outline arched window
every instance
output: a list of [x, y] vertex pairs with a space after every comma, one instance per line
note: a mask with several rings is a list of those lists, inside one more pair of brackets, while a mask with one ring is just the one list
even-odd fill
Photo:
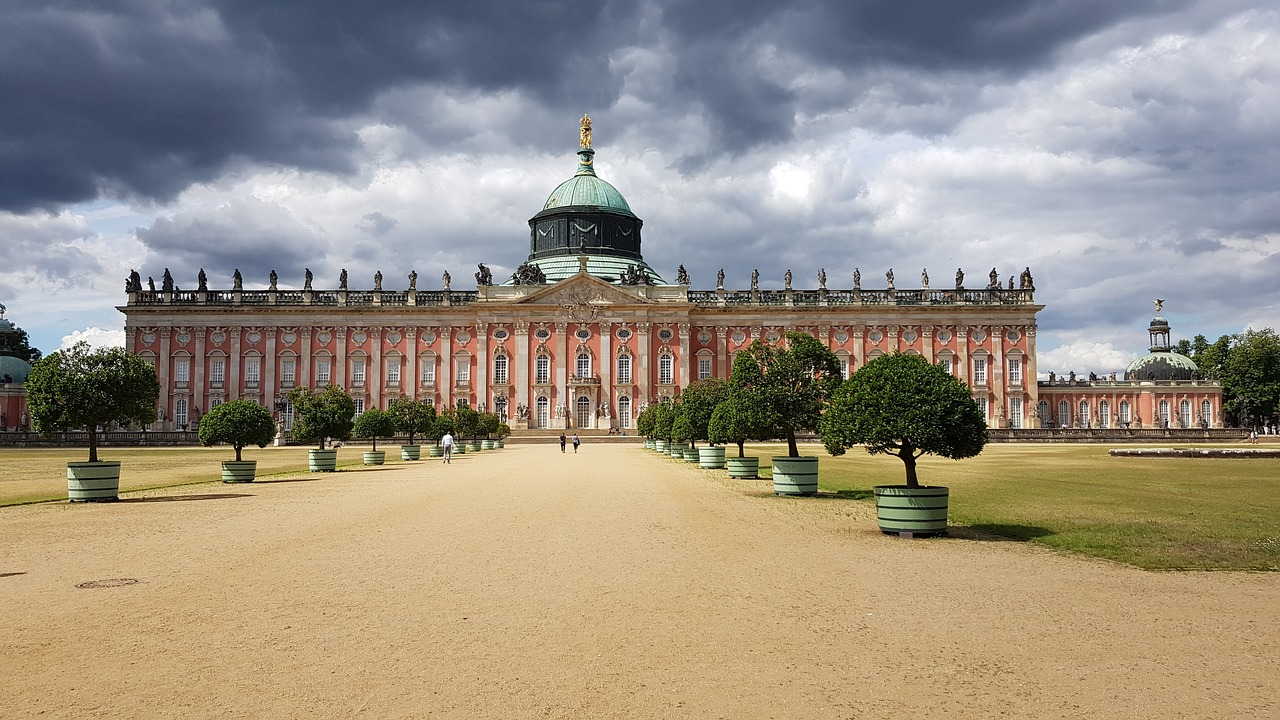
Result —
[[548, 384], [550, 381], [550, 357], [544, 354], [539, 354], [535, 361], [535, 384]]
[[1008, 419], [1010, 428], [1018, 429], [1023, 427], [1022, 421], [1023, 419], [1023, 399], [1020, 397], [1010, 397], [1008, 400], [1009, 411]]
[[1179, 417], [1180, 427], [1187, 428], [1191, 427], [1191, 402], [1185, 399], [1181, 401], [1179, 409]]
[[585, 352], [581, 352], [576, 356], [575, 371], [576, 377], [584, 379], [591, 377], [592, 373], [591, 355]]
[[508, 384], [508, 359], [506, 355], [496, 355], [494, 359], [493, 375], [495, 384]]
[[659, 378], [658, 383], [666, 385], [673, 384], [673, 358], [669, 355], [663, 355], [659, 357]]
[[1119, 407], [1119, 419], [1121, 426], [1127, 428], [1132, 421], [1130, 405], [1127, 400], [1121, 400]]
[[548, 398], [544, 397], [538, 397], [535, 402], [536, 418], [535, 418], [537, 427], [545, 428], [550, 425], [550, 403]]
[[617, 383], [622, 384], [632, 384], [632, 360], [630, 355], [623, 354], [618, 356], [617, 361]]
[[1099, 403], [1099, 427], [1104, 428], [1110, 428], [1111, 426], [1110, 406], [1108, 400], [1101, 400]]
[[1159, 427], [1167, 429], [1170, 418], [1170, 406], [1167, 400], [1161, 399], [1158, 405], [1158, 415]]
[[180, 397], [175, 400], [175, 405], [174, 420], [179, 430], [185, 430], [188, 423], [188, 400], [184, 397]]
[[494, 398], [494, 402], [495, 412], [498, 414], [501, 421], [505, 423], [508, 419], [507, 409], [508, 407], [508, 400], [506, 396], [499, 395]]
[[631, 401], [629, 397], [625, 396], [621, 396], [618, 400], [617, 420], [619, 428], [631, 428]]
[[1091, 427], [1091, 422], [1090, 407], [1088, 401], [1082, 400], [1079, 405], [1079, 418], [1080, 426], [1087, 428]]
[[1212, 404], [1208, 399], [1201, 402], [1200, 419], [1200, 424], [1206, 427], [1213, 423], [1212, 410]]
[[1059, 427], [1071, 427], [1070, 407], [1068, 401], [1064, 399], [1059, 401], [1057, 423]]
[[1049, 403], [1045, 400], [1040, 400], [1038, 407], [1038, 412], [1041, 423], [1047, 426], [1053, 422], [1050, 414], [1050, 408]]
[[576, 427], [586, 429], [593, 427], [593, 411], [591, 399], [585, 396], [580, 396], [576, 402]]

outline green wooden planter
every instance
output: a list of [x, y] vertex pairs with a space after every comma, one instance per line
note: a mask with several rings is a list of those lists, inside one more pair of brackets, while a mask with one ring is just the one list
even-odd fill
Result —
[[242, 461], [232, 461], [223, 461], [221, 465], [221, 478], [223, 483], [242, 483], [253, 482], [256, 476], [256, 460]]
[[651, 439], [646, 439], [643, 444], [645, 448], [650, 450], [654, 450], [654, 443]]
[[505, 439], [499, 439], [495, 441], [497, 449], [501, 449], [505, 448]]
[[443, 456], [443, 447], [438, 445], [434, 445], [429, 447], [428, 453], [429, 457], [438, 458]]
[[467, 450], [467, 445], [464, 443], [455, 443], [451, 452], [455, 455], [461, 455], [466, 454]]
[[656, 452], [665, 454], [667, 451], [667, 444], [665, 440], [658, 439], [654, 441], [654, 449]]
[[683, 445], [673, 443], [668, 446], [667, 454], [672, 457], [683, 460], [685, 448]]
[[759, 457], [751, 456], [745, 457], [728, 457], [725, 461], [725, 466], [730, 477], [740, 479], [753, 479], [758, 478], [759, 461]]
[[725, 447], [705, 446], [698, 449], [699, 456], [698, 460], [701, 468], [712, 469], [717, 469], [725, 467]]
[[908, 537], [945, 535], [947, 531], [949, 488], [940, 486], [926, 487], [886, 486], [874, 486], [873, 491], [876, 500], [878, 524], [883, 533]]
[[683, 458], [687, 462], [699, 462], [699, 449], [695, 448], [684, 448], [682, 452]]
[[495, 440], [486, 439], [481, 441], [481, 450], [492, 450], [496, 448]]
[[401, 445], [401, 457], [402, 461], [415, 461], [420, 459], [421, 455], [421, 445]]
[[72, 502], [102, 502], [118, 500], [120, 469], [120, 461], [100, 461], [98, 462], [73, 462], [67, 464], [68, 498]]
[[378, 465], [383, 465], [385, 462], [385, 451], [363, 451], [363, 464], [367, 466]]
[[480, 442], [472, 442], [467, 444], [467, 449], [471, 452], [479, 452], [482, 450], [482, 446]]
[[776, 456], [772, 458], [773, 487], [775, 494], [782, 495], [807, 496], [816, 494], [818, 482], [818, 457], [790, 457]]
[[308, 453], [308, 467], [310, 472], [336, 472], [336, 461], [337, 449], [311, 449]]

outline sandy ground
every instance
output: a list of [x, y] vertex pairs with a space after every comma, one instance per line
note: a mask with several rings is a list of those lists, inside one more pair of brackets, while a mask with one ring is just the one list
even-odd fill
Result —
[[[1280, 574], [1151, 573], [1005, 541], [905, 540], [880, 536], [862, 503], [753, 496], [704, 472], [632, 446], [585, 446], [578, 456], [539, 444], [465, 456], [448, 467], [436, 461], [235, 486], [216, 484], [135, 494], [116, 504], [24, 506], [0, 510], [0, 717], [369, 718], [1280, 718]], [[81, 582], [133, 579], [136, 584], [80, 589]]]

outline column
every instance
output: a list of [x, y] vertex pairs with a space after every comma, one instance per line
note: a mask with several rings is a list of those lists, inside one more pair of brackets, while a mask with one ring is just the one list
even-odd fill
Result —
[[599, 347], [600, 351], [599, 374], [601, 381], [600, 389], [601, 395], [599, 402], [605, 403], [609, 409], [610, 417], [616, 419], [616, 407], [613, 402], [614, 394], [612, 386], [612, 378], [613, 360], [611, 348], [612, 328], [612, 323], [607, 321], [601, 321], [598, 326], [600, 337]]
[[331, 370], [331, 383], [347, 389], [346, 375], [348, 327], [337, 327], [334, 332], [335, 340], [334, 366]]
[[473, 385], [475, 389], [477, 409], [483, 408], [487, 411], [495, 411], [488, 406], [488, 373], [489, 363], [488, 336], [488, 324], [483, 322], [477, 322], [475, 328], [477, 335], [477, 352], [475, 374]]
[[268, 325], [263, 328], [265, 339], [265, 352], [262, 361], [262, 390], [263, 404], [267, 409], [272, 410], [274, 406], [274, 400], [278, 392], [276, 385], [276, 358], [277, 328]]
[[[1008, 416], [1006, 404], [1006, 382], [1005, 359], [1003, 349], [1003, 328], [999, 326], [992, 326], [991, 330], [992, 348], [992, 358], [990, 372], [990, 386], [994, 395], [993, 402], [996, 411], [994, 414], [997, 419], [997, 427], [1008, 427]], [[1075, 407], [1078, 411], [1078, 402]]]
[[241, 339], [243, 327], [229, 328], [230, 340], [230, 353], [228, 359], [226, 393], [226, 400], [239, 399], [241, 387], [240, 381], [241, 373]]
[[865, 326], [860, 325], [856, 325], [851, 328], [851, 335], [854, 340], [853, 347], [853, 367], [850, 368], [851, 372], [855, 371], [865, 364], [865, 350], [864, 346], [865, 336]]
[[453, 407], [452, 366], [452, 326], [441, 326], [440, 330], [441, 344], [441, 353], [440, 366], [438, 370], [437, 385], [441, 395], [442, 410]]
[[382, 326], [375, 326], [370, 328], [370, 333], [372, 350], [369, 365], [366, 371], [366, 376], [369, 398], [369, 408], [384, 409], [381, 400], [382, 394], [383, 376], [381, 372], [382, 364]]
[[638, 382], [640, 395], [639, 403], [648, 403], [651, 399], [651, 375], [652, 371], [649, 360], [649, 353], [652, 340], [651, 335], [652, 324], [648, 322], [639, 322], [637, 326], [637, 342], [638, 356], [635, 369], [633, 368], [635, 378]]
[[936, 363], [936, 358], [934, 352], [933, 342], [934, 334], [934, 327], [930, 325], [921, 327], [922, 343], [922, 353], [926, 360], [931, 364]]
[[[522, 405], [527, 408], [530, 415], [535, 411], [530, 401], [529, 362], [530, 363], [528, 322], [517, 320], [514, 326], [515, 350], [515, 358], [514, 377], [516, 393], [515, 401], [518, 406]], [[512, 408], [512, 412], [516, 412], [516, 408]]]
[[568, 348], [567, 323], [559, 322], [554, 325], [555, 330], [557, 359], [556, 366], [557, 405], [564, 405], [564, 415], [560, 427], [567, 428], [572, 427], [570, 420], [574, 411], [573, 403], [574, 399], [569, 396], [567, 383], [570, 363], [575, 360], [568, 356]]
[[680, 354], [680, 363], [679, 382], [682, 389], [689, 386], [691, 379], [690, 336], [691, 327], [689, 323], [678, 323], [678, 331]]
[[298, 361], [297, 376], [296, 386], [310, 387], [312, 385], [310, 367], [310, 361], [312, 353], [312, 329], [309, 327], [304, 327], [299, 330], [300, 342], [300, 349]]
[[[1024, 378], [1026, 390], [1027, 402], [1032, 407], [1038, 408], [1039, 403], [1036, 356], [1036, 326], [1032, 325], [1025, 328], [1027, 351], [1024, 360]], [[1112, 426], [1116, 426], [1115, 417], [1118, 409], [1113, 400], [1110, 404], [1112, 415]], [[1024, 417], [1030, 414], [1024, 410]]]
[[418, 353], [417, 348], [417, 327], [412, 326], [405, 328], [405, 364], [403, 380], [404, 384], [404, 395], [416, 399], [420, 385], [417, 366]]
[[728, 344], [728, 326], [716, 326], [715, 329], [717, 340], [717, 349], [716, 370], [713, 375], [727, 380], [731, 374], [732, 369], [729, 364], [727, 348]]
[[968, 327], [956, 325], [957, 349], [957, 376], [967, 385], [971, 385], [972, 381], [969, 375], [970, 369], [970, 361], [968, 343]]
[[201, 407], [201, 413], [208, 409], [204, 407], [205, 375], [205, 348], [207, 328], [203, 327], [193, 328], [195, 339], [195, 349], [192, 372], [193, 390], [193, 402], [192, 409]]
[[173, 388], [170, 382], [170, 349], [172, 328], [162, 327], [159, 329], [160, 341], [160, 350], [157, 368], [159, 385], [162, 393], [164, 418], [163, 428], [170, 430], [173, 426]]

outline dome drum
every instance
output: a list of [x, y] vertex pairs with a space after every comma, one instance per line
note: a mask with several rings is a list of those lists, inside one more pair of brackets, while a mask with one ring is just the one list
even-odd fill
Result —
[[539, 212], [530, 222], [530, 260], [567, 255], [579, 255], [585, 248], [586, 254], [613, 256], [637, 260], [641, 260], [640, 241], [642, 221], [637, 218], [606, 211], [594, 212], [580, 209], [567, 215], [563, 209]]

